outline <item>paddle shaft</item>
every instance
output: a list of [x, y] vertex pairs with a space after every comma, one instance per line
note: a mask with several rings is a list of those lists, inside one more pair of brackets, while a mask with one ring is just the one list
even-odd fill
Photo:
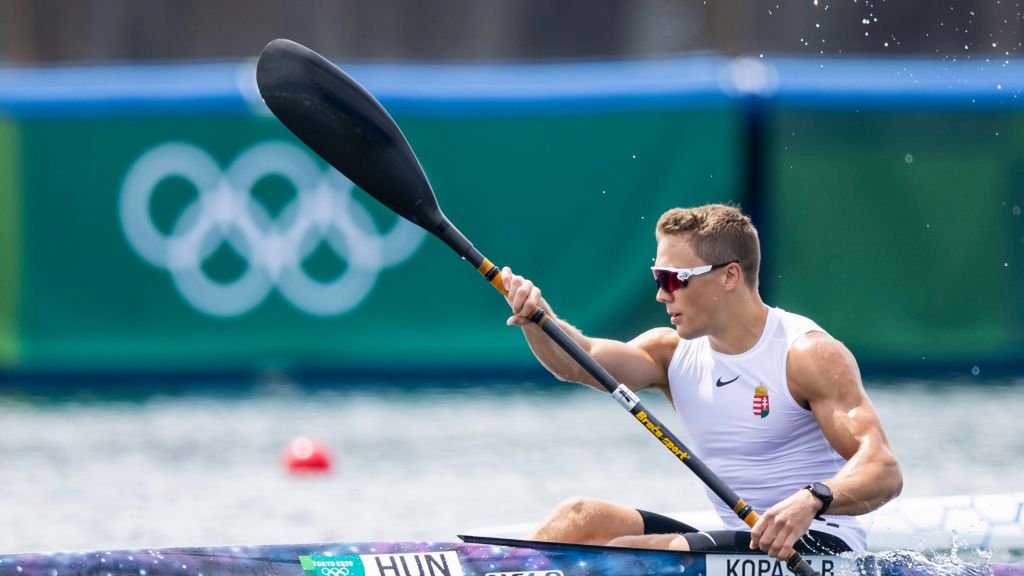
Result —
[[[555, 322], [551, 322], [543, 310], [539, 310], [529, 319], [534, 323], [589, 374], [680, 461], [684, 464], [725, 503], [730, 506], [739, 518], [752, 528], [760, 518], [759, 514], [686, 447], [682, 441], [643, 405], [635, 394], [627, 387], [619, 382]], [[498, 291], [507, 296], [508, 292], [503, 283], [499, 269], [474, 248], [462, 256], [479, 271]], [[801, 576], [817, 576], [817, 572], [796, 552], [786, 562], [788, 568]]]

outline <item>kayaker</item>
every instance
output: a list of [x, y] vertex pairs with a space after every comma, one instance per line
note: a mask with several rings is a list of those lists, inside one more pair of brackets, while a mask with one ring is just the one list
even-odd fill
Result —
[[[727, 529], [705, 532], [665, 516], [594, 498], [576, 497], [561, 503], [530, 537], [536, 540], [678, 550], [723, 551], [759, 550], [783, 560], [796, 551], [806, 554], [865, 550], [865, 531], [854, 516], [870, 512], [896, 497], [902, 489], [902, 475], [877, 413], [864, 390], [855, 358], [845, 346], [808, 318], [766, 305], [758, 293], [760, 250], [758, 233], [750, 219], [734, 206], [713, 204], [692, 208], [674, 208], [661, 215], [656, 228], [657, 252], [653, 272], [658, 286], [656, 300], [664, 304], [672, 326], [653, 328], [626, 342], [590, 337], [556, 316], [535, 284], [506, 267], [502, 272], [513, 314], [506, 323], [520, 327], [538, 360], [557, 378], [603, 389], [529, 319], [540, 307], [616, 378], [634, 391], [655, 387], [666, 395], [689, 433], [696, 454], [762, 516], [752, 530], [709, 490], [709, 495]], [[591, 271], [596, 278], [609, 271]]]

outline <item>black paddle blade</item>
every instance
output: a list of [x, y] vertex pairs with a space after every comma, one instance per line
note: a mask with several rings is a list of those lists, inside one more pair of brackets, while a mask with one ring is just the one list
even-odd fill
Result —
[[462, 254], [472, 247], [441, 212], [434, 194], [418, 160], [400, 129], [380, 103], [359, 84], [319, 54], [291, 40], [276, 39], [264, 48], [257, 65], [257, 82], [260, 93], [270, 110], [285, 126], [314, 151], [353, 182], [396, 213], [439, 237]]

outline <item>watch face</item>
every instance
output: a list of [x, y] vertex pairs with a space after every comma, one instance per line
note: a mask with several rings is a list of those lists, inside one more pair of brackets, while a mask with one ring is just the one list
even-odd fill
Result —
[[831, 504], [833, 499], [832, 490], [826, 485], [819, 482], [815, 482], [810, 485], [807, 488], [812, 494], [822, 502], [821, 506], [817, 514], [819, 516], [827, 511]]
[[827, 499], [832, 499], [832, 492], [830, 488], [826, 485], [819, 482], [813, 483], [811, 488], [813, 493], [820, 498]]

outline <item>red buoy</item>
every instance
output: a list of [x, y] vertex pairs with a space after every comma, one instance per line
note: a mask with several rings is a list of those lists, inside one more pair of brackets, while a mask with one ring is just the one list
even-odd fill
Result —
[[290, 442], [286, 450], [284, 459], [287, 470], [292, 474], [315, 473], [325, 473], [330, 471], [332, 464], [331, 455], [323, 445], [316, 441], [306, 437], [297, 437]]

